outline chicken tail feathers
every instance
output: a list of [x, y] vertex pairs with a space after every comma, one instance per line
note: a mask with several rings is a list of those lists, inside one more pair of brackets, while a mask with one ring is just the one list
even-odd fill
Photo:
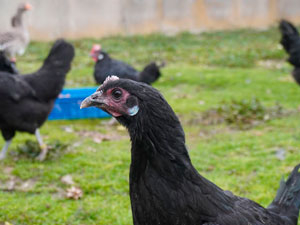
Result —
[[146, 66], [143, 70], [143, 71], [140, 72], [139, 77], [139, 81], [142, 82], [149, 84], [150, 84], [157, 80], [161, 75], [160, 68], [164, 66], [164, 64], [160, 65], [158, 65], [154, 62], [152, 62]]
[[285, 20], [281, 20], [280, 23], [279, 28], [281, 32], [282, 36], [282, 38], [280, 42], [283, 46], [285, 50], [289, 53], [292, 46], [295, 41], [299, 38], [299, 34], [295, 26], [291, 23]]
[[62, 39], [58, 39], [53, 45], [48, 56], [44, 62], [43, 66], [40, 70], [44, 71], [43, 70], [47, 71], [51, 70], [54, 72], [67, 73], [69, 70], [71, 66], [71, 62], [74, 56], [74, 48], [71, 44], [67, 42]]
[[296, 28], [293, 24], [285, 20], [281, 20], [279, 27], [280, 31], [282, 35], [281, 40], [280, 42], [285, 50], [289, 55], [290, 56], [288, 60], [290, 63], [296, 67], [300, 67], [300, 38], [299, 33]]
[[53, 45], [41, 68], [34, 73], [25, 75], [24, 78], [30, 85], [35, 91], [40, 100], [47, 101], [57, 98], [62, 89], [65, 82], [65, 78], [71, 67], [71, 63], [74, 56], [74, 47], [69, 43], [59, 38]]
[[287, 180], [288, 181], [281, 180], [280, 187], [277, 192], [277, 194], [271, 205], [267, 208], [274, 212], [282, 215], [287, 216], [291, 219], [297, 221], [300, 205], [300, 171], [299, 173], [300, 164], [295, 167], [290, 175]]

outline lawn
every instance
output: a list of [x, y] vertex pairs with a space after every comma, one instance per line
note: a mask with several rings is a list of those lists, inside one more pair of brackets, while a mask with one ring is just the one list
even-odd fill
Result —
[[[156, 34], [144, 36], [114, 37], [99, 39], [87, 39], [72, 41], [76, 49], [76, 56], [70, 73], [67, 78], [66, 87], [94, 86], [93, 73], [93, 62], [88, 56], [92, 44], [98, 42], [114, 57], [126, 61], [139, 69], [152, 60], [166, 61], [167, 65], [162, 71], [162, 77], [153, 86], [161, 91], [182, 121], [186, 134], [187, 144], [193, 164], [200, 173], [224, 189], [230, 190], [237, 194], [254, 200], [266, 207], [275, 196], [281, 177], [286, 177], [295, 165], [299, 163], [300, 130], [299, 121], [299, 104], [300, 89], [292, 79], [290, 75], [292, 67], [284, 61], [287, 57], [279, 44], [280, 35], [275, 27], [264, 31], [244, 30], [204, 33], [198, 34], [182, 33], [175, 36], [167, 36]], [[51, 225], [55, 224], [86, 225], [91, 224], [132, 225], [128, 179], [130, 160], [130, 143], [127, 132], [119, 125], [108, 125], [106, 120], [47, 121], [40, 131], [45, 141], [52, 149], [46, 161], [40, 162], [34, 160], [35, 151], [34, 136], [22, 133], [17, 134], [9, 151], [8, 157], [0, 164], [0, 221], [7, 221], [14, 225], [35, 224]], [[32, 42], [24, 56], [18, 58], [18, 68], [25, 73], [38, 70], [50, 47], [50, 43]], [[82, 199], [77, 200], [66, 198], [66, 191], [71, 186], [79, 187], [83, 193]], [[69, 174], [73, 178], [67, 182], [61, 178]], [[227, 118], [236, 118], [240, 122], [232, 121]], [[226, 108], [222, 114], [219, 110]], [[1, 138], [0, 145], [5, 144]]]

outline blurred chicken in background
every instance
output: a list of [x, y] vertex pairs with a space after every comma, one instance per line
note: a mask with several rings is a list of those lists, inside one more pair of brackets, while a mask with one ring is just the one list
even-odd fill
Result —
[[291, 23], [285, 20], [282, 20], [279, 27], [282, 35], [281, 40], [280, 42], [285, 50], [289, 55], [288, 62], [292, 65], [294, 66], [294, 71], [293, 69], [292, 75], [299, 86], [300, 84], [300, 38], [299, 33], [295, 26]]
[[109, 54], [102, 50], [101, 45], [95, 44], [90, 51], [90, 55], [96, 63], [94, 69], [94, 78], [98, 84], [102, 84], [108, 76], [112, 75], [116, 75], [121, 78], [129, 79], [149, 84], [151, 84], [157, 80], [161, 76], [160, 69], [165, 64], [157, 65], [156, 63], [152, 62], [149, 64], [140, 72], [128, 64], [122, 61], [111, 58]]
[[15, 135], [16, 131], [26, 132], [37, 135], [36, 136], [42, 151], [38, 157], [41, 161], [45, 159], [47, 152], [47, 147], [43, 142], [39, 132], [39, 129], [47, 119], [47, 118], [53, 107], [54, 101], [61, 91], [64, 85], [66, 76], [71, 67], [71, 63], [74, 56], [74, 49], [72, 45], [62, 40], [57, 40], [54, 44], [48, 56], [44, 61], [43, 65], [38, 71], [31, 74], [9, 76], [9, 74], [5, 72], [0, 72], [0, 127], [2, 135], [6, 142], [0, 154], [0, 160], [5, 158], [9, 146], [12, 140]]
[[27, 3], [23, 3], [19, 5], [19, 6], [16, 13], [11, 20], [12, 29], [8, 31], [0, 33], [0, 51], [3, 51], [6, 57], [7, 56], [12, 62], [16, 62], [16, 58], [15, 58], [17, 54], [20, 55], [24, 54], [26, 48], [30, 41], [30, 36], [26, 26], [23, 21], [23, 14], [27, 11], [32, 9], [31, 5]]

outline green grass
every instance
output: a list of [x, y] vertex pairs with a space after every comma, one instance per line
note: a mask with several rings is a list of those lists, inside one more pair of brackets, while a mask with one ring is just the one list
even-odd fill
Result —
[[[114, 57], [126, 61], [140, 69], [151, 60], [165, 60], [168, 64], [163, 70], [163, 77], [153, 86], [160, 90], [182, 120], [190, 153], [193, 163], [200, 173], [224, 189], [228, 189], [239, 195], [250, 198], [265, 206], [269, 204], [275, 196], [281, 177], [286, 176], [299, 161], [300, 132], [298, 107], [299, 103], [300, 89], [290, 77], [291, 68], [285, 61], [286, 55], [279, 45], [279, 32], [274, 28], [264, 31], [246, 30], [206, 33], [198, 35], [184, 33], [170, 37], [159, 34], [145, 36], [113, 37], [96, 40], [85, 39], [72, 42], [76, 48], [76, 56], [66, 83], [66, 87], [94, 86], [93, 76], [93, 62], [88, 56], [92, 44], [98, 42]], [[102, 120], [75, 120], [71, 121], [48, 121], [40, 130], [47, 144], [58, 143], [68, 145], [64, 150], [51, 152], [46, 162], [39, 162], [30, 157], [20, 153], [18, 149], [28, 140], [35, 141], [35, 137], [28, 134], [18, 133], [10, 149], [7, 159], [0, 163], [1, 174], [0, 179], [0, 215], [0, 221], [8, 221], [13, 224], [41, 224], [45, 225], [60, 224], [104, 224], [132, 224], [130, 204], [128, 193], [128, 179], [130, 159], [130, 144], [127, 132], [119, 127], [105, 125]], [[279, 103], [286, 110], [293, 110], [294, 114], [288, 114], [281, 118], [274, 119], [245, 130], [225, 123], [208, 125], [198, 120], [191, 121], [205, 112], [225, 102], [249, 100], [255, 97], [267, 108]], [[50, 43], [32, 42], [24, 56], [18, 59], [20, 71], [29, 72], [34, 71], [40, 66], [50, 47]], [[64, 193], [69, 186], [61, 181], [61, 177], [71, 173], [76, 187], [82, 188], [83, 196], [80, 200], [65, 199]], [[107, 134], [112, 140], [96, 143], [94, 139], [100, 134]], [[15, 190], [4, 191], [9, 180], [17, 180]], [[285, 149], [285, 160], [279, 160], [276, 156], [277, 149]], [[21, 187], [26, 181], [32, 184], [27, 189]], [[0, 145], [5, 144], [1, 138]]]

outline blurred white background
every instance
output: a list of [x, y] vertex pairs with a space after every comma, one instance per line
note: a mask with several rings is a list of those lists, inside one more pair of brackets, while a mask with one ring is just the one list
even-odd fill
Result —
[[[33, 10], [26, 13], [25, 20], [29, 27], [30, 33], [33, 40], [51, 40], [60, 37], [74, 38], [91, 37], [99, 37], [117, 34], [129, 34], [159, 32], [170, 34], [182, 31], [199, 32], [204, 30], [221, 29], [229, 29], [245, 27], [265, 28], [276, 23], [279, 19], [284, 18], [288, 19], [296, 23], [300, 23], [300, 0], [29, 0], [28, 2], [33, 5]], [[0, 30], [3, 31], [9, 28], [10, 24], [10, 19], [15, 12], [19, 3], [25, 1], [15, 0], [0, 0]]]

